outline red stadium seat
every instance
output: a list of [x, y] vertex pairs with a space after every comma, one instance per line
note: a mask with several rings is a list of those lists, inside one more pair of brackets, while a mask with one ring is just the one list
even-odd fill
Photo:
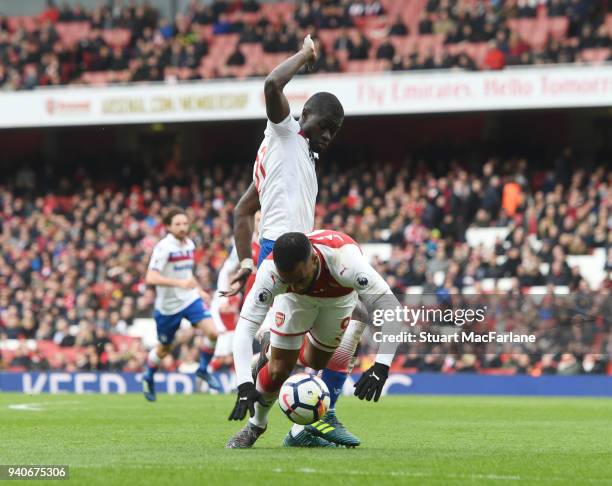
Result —
[[110, 78], [113, 74], [112, 72], [103, 71], [101, 72], [86, 72], [81, 76], [81, 80], [87, 84], [101, 86], [108, 85]]
[[[428, 0], [405, 0], [401, 2], [397, 2], [400, 6], [400, 13], [404, 22], [409, 27], [409, 32], [414, 33], [418, 32], [418, 23], [419, 23], [421, 14], [424, 10]], [[390, 14], [389, 17], [394, 20], [394, 15]]]
[[412, 37], [399, 37], [393, 36], [388, 38], [388, 39], [394, 47], [396, 54], [402, 56], [414, 52], [416, 42], [416, 38]]
[[15, 353], [16, 352], [9, 350], [5, 349], [1, 351], [0, 352], [2, 356], [2, 361], [8, 366], [13, 358]]
[[280, 20], [280, 23], [285, 23], [289, 22], [293, 19], [294, 15], [294, 5], [291, 3], [279, 2], [281, 3], [262, 3], [260, 9], [261, 14], [268, 18], [272, 23], [276, 23]]
[[75, 362], [77, 353], [82, 352], [81, 348], [69, 347], [61, 347], [58, 352], [63, 355], [67, 363], [73, 363]]
[[363, 30], [382, 29], [386, 27], [389, 23], [389, 17], [382, 15], [384, 16], [373, 16], [355, 17], [354, 22], [355, 26]]
[[549, 35], [558, 40], [564, 38], [567, 32], [569, 22], [567, 17], [556, 17], [552, 18], [546, 17], [539, 17], [535, 19], [530, 18], [510, 19], [508, 21], [509, 28], [517, 33], [522, 40], [534, 47], [543, 47], [547, 42]]
[[324, 45], [326, 51], [330, 51], [333, 50], [333, 45], [336, 39], [339, 34], [339, 30], [321, 30], [317, 32], [316, 36], [320, 41], [322, 45]]
[[481, 67], [483, 64], [489, 48], [488, 44], [485, 42], [480, 43], [468, 43], [465, 47], [465, 53], [474, 60], [477, 66]]
[[37, 29], [39, 22], [37, 16], [17, 16], [15, 17], [8, 17], [7, 19], [8, 27], [10, 31], [14, 31], [22, 29], [29, 33]]
[[127, 29], [114, 29], [110, 30], [103, 30], [102, 35], [105, 42], [112, 47], [118, 47], [122, 48], [126, 47], [129, 43], [131, 38], [131, 32]]
[[37, 345], [38, 349], [47, 359], [55, 353], [59, 351], [60, 347], [53, 341], [49, 340], [41, 340], [37, 341]]
[[251, 63], [259, 58], [263, 53], [263, 49], [261, 44], [241, 44], [240, 47], [241, 52], [245, 55], [246, 64]]
[[609, 56], [611, 52], [609, 48], [594, 48], [592, 49], [585, 49], [581, 51], [581, 56], [584, 61], [596, 64], [600, 64], [606, 61]]
[[135, 338], [131, 337], [132, 336], [120, 335], [116, 335], [114, 334], [109, 336], [110, 340], [115, 348], [118, 349], [120, 348], [122, 344], [126, 344], [129, 346], [133, 342]]
[[362, 73], [366, 70], [367, 60], [350, 60], [346, 65], [346, 72], [353, 73]]
[[550, 34], [554, 39], [559, 40], [563, 39], [566, 35], [568, 30], [569, 22], [568, 17], [552, 17], [548, 19], [548, 30]]
[[56, 24], [55, 28], [60, 38], [64, 44], [71, 47], [77, 44], [82, 39], [87, 37], [91, 30], [91, 26], [89, 22], [61, 22]]

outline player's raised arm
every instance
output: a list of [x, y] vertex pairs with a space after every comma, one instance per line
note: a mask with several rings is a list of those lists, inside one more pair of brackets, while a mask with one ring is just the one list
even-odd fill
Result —
[[230, 281], [230, 289], [221, 290], [220, 294], [227, 297], [235, 295], [243, 289], [245, 284], [255, 267], [252, 257], [251, 243], [254, 229], [254, 216], [260, 208], [260, 203], [258, 194], [254, 183], [252, 183], [239, 201], [234, 211], [234, 230], [235, 246], [240, 264], [240, 268]]
[[289, 103], [283, 92], [284, 87], [305, 64], [312, 65], [316, 59], [316, 54], [314, 42], [308, 34], [304, 40], [303, 48], [297, 53], [277, 66], [266, 78], [264, 86], [267, 118], [274, 123], [281, 123], [290, 113]]

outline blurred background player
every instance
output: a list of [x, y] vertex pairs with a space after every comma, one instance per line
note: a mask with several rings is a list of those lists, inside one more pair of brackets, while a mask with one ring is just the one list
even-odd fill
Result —
[[[250, 448], [267, 427], [268, 414], [284, 381], [289, 377], [299, 358], [302, 364], [316, 370], [321, 370], [326, 366], [341, 341], [358, 300], [358, 296], [362, 297], [368, 308], [384, 310], [399, 305], [387, 283], [367, 261], [356, 242], [344, 233], [333, 231], [316, 231], [307, 235], [295, 232], [286, 233], [277, 239], [273, 253], [261, 264], [252, 290], [247, 297], [236, 329], [234, 355], [238, 385], [238, 396], [229, 420], [242, 420], [249, 410], [251, 417], [248, 422], [227, 444], [227, 448]], [[372, 367], [364, 373], [356, 385], [355, 395], [362, 399], [379, 401], [397, 345], [393, 345], [385, 350], [380, 349]], [[251, 374], [252, 342], [256, 332], [271, 308], [276, 319], [272, 330], [270, 359], [259, 371], [255, 385]], [[284, 446], [301, 446], [303, 437], [309, 435], [303, 426], [295, 424], [284, 440]], [[382, 331], [386, 332], [389, 324], [398, 325], [391, 321], [383, 325]], [[320, 446], [333, 447], [333, 443], [327, 441]]]
[[[265, 259], [270, 252], [277, 237], [289, 231], [310, 232], [314, 226], [315, 206], [318, 188], [315, 164], [319, 152], [324, 151], [336, 136], [343, 122], [344, 112], [342, 105], [333, 94], [324, 92], [316, 93], [306, 101], [299, 122], [291, 116], [289, 104], [283, 90], [285, 86], [297, 72], [312, 65], [316, 60], [315, 45], [308, 34], [300, 51], [276, 67], [265, 80], [264, 90], [268, 122], [263, 140], [258, 151], [253, 172], [253, 181], [236, 207], [234, 229], [237, 250], [241, 268], [231, 283], [233, 290], [224, 294], [230, 297], [240, 290], [255, 269], [249, 245], [253, 229], [253, 215], [261, 207], [260, 239], [261, 247], [258, 264]], [[344, 351], [322, 372], [322, 378], [330, 390], [331, 404], [330, 410], [317, 426], [308, 429], [311, 434], [349, 446], [360, 445], [359, 439], [349, 432], [337, 418], [335, 412], [335, 404], [341, 393], [351, 366], [350, 362], [366, 324], [367, 318], [362, 312], [358, 319], [352, 321], [346, 334], [349, 345], [341, 348], [350, 348], [348, 360]], [[265, 335], [261, 347], [267, 347], [267, 340]], [[311, 447], [320, 443], [312, 438]]]
[[189, 223], [186, 213], [179, 209], [171, 209], [163, 219], [168, 234], [154, 247], [145, 280], [146, 284], [156, 286], [156, 296], [154, 317], [156, 322], [159, 345], [151, 350], [148, 356], [146, 369], [143, 375], [143, 392], [147, 400], [155, 401], [154, 375], [162, 359], [171, 351], [173, 340], [182, 320], [187, 319], [193, 326], [201, 329], [205, 337], [200, 353], [200, 361], [196, 376], [207, 382], [211, 389], [221, 390], [221, 386], [216, 377], [208, 372], [208, 365], [213, 355], [219, 333], [209, 311], [203, 302], [208, 296], [200, 287], [194, 276], [194, 242], [188, 238]]

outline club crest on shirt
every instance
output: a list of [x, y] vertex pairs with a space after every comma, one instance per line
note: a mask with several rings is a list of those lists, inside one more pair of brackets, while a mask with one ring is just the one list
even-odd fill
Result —
[[266, 304], [270, 302], [272, 296], [271, 292], [267, 289], [261, 289], [257, 294], [256, 298], [257, 298], [258, 303], [262, 304]]
[[275, 323], [277, 327], [281, 327], [284, 323], [285, 319], [285, 314], [282, 312], [276, 312], [275, 317]]
[[368, 287], [369, 283], [369, 278], [367, 274], [362, 272], [363, 273], [360, 273], [356, 276], [355, 281], [356, 287], [360, 289], [364, 289]]

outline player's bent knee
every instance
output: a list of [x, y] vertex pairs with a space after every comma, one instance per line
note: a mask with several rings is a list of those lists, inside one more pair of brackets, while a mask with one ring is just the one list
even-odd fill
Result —
[[326, 367], [333, 353], [334, 352], [327, 352], [314, 347], [311, 343], [307, 343], [305, 347], [303, 352], [302, 357], [303, 364], [311, 368], [316, 371], [323, 369]]
[[217, 328], [212, 319], [204, 319], [197, 325], [204, 333], [207, 338], [214, 341], [218, 339], [219, 335], [219, 332]]

